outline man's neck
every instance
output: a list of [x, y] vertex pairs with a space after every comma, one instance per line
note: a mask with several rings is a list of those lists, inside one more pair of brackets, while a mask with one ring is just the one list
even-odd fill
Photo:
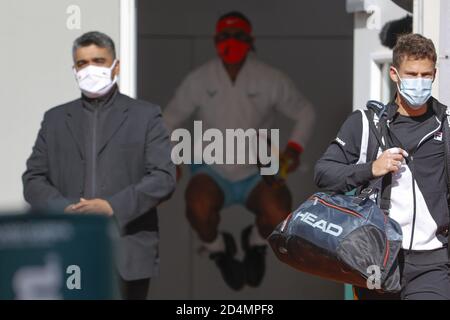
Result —
[[427, 105], [426, 103], [419, 108], [417, 109], [410, 108], [407, 102], [403, 99], [400, 93], [397, 93], [396, 99], [395, 101], [398, 106], [398, 112], [403, 116], [413, 117], [420, 116], [426, 113], [427, 111]]
[[82, 95], [82, 98], [90, 103], [101, 104], [109, 100], [115, 93], [118, 89], [118, 87], [116, 83], [107, 93], [99, 97], [95, 98], [90, 98], [84, 95]]
[[84, 102], [83, 104], [88, 110], [93, 111], [97, 109], [103, 109], [104, 107], [108, 107], [113, 100], [119, 90], [117, 84], [108, 92], [108, 93], [100, 97], [96, 98], [89, 98], [84, 95], [82, 95], [82, 99]]

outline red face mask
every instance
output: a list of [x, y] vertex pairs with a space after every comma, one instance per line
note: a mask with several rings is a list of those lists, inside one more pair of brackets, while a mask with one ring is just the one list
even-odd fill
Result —
[[250, 49], [250, 44], [232, 38], [230, 39], [224, 40], [216, 44], [217, 53], [226, 64], [237, 64], [243, 61], [246, 57]]

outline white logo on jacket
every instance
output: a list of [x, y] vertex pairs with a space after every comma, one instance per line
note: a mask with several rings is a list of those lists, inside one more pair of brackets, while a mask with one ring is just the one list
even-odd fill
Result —
[[435, 133], [434, 134], [434, 140], [441, 141], [442, 141], [443, 133], [441, 132], [437, 132]]
[[345, 142], [338, 137], [336, 137], [335, 141], [341, 145], [341, 146], [345, 146], [347, 144]]

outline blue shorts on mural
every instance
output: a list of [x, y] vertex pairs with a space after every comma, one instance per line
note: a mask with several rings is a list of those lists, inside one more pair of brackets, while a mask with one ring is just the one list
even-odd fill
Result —
[[234, 204], [240, 204], [245, 206], [247, 199], [251, 192], [262, 179], [259, 174], [252, 175], [244, 179], [237, 181], [231, 181], [223, 177], [218, 173], [210, 166], [205, 164], [191, 164], [190, 166], [192, 175], [201, 174], [199, 173], [205, 174], [212, 178], [218, 185], [224, 194], [224, 207], [230, 206]]

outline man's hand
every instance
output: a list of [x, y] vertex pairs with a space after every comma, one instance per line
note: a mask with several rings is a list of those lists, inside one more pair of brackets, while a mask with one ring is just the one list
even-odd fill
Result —
[[66, 212], [77, 213], [93, 213], [104, 214], [108, 216], [113, 216], [113, 210], [109, 203], [105, 200], [101, 199], [96, 199], [88, 200], [81, 198], [79, 203], [70, 206], [66, 208]]
[[67, 206], [64, 211], [66, 213], [74, 213], [73, 208], [73, 207], [76, 205], [72, 204], [68, 206]]
[[374, 177], [381, 177], [385, 175], [390, 172], [397, 172], [401, 167], [405, 157], [408, 157], [408, 153], [404, 150], [400, 148], [392, 148], [383, 152], [377, 160], [373, 162], [372, 167], [372, 173]]

